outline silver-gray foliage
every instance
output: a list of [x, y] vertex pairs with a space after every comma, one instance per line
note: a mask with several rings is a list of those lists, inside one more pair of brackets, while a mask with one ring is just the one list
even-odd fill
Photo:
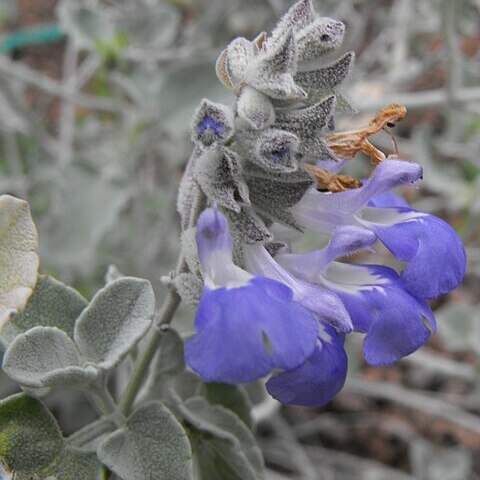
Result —
[[191, 448], [185, 431], [173, 414], [161, 402], [151, 402], [144, 405], [134, 412], [123, 427], [113, 433], [104, 440], [98, 450], [98, 455], [102, 462], [118, 475], [123, 480], [164, 480], [169, 479], [192, 480], [192, 471]]

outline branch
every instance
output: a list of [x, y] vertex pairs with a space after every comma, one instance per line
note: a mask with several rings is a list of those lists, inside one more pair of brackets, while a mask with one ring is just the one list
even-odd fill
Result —
[[17, 80], [24, 83], [27, 83], [55, 97], [59, 97], [65, 101], [90, 109], [119, 113], [124, 112], [124, 107], [122, 103], [114, 99], [86, 94], [78, 92], [72, 94], [71, 90], [55, 80], [41, 74], [27, 66], [18, 62], [14, 62], [0, 54], [0, 74]]
[[[429, 107], [441, 107], [447, 104], [449, 98], [447, 89], [441, 88], [442, 89], [428, 90], [411, 93], [393, 93], [385, 97], [366, 102], [362, 102], [362, 100], [354, 101], [354, 105], [360, 113], [366, 112], [375, 111], [394, 100], [405, 105], [410, 111], [419, 110]], [[454, 92], [453, 99], [456, 104], [467, 104], [473, 102], [480, 102], [480, 87], [466, 87]]]

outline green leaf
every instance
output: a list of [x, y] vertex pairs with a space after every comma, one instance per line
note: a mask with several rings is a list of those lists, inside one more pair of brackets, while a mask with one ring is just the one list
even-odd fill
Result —
[[164, 398], [166, 392], [170, 386], [172, 380], [177, 380], [179, 375], [185, 370], [185, 366], [183, 352], [183, 341], [177, 332], [171, 328], [162, 332], [161, 338], [159, 342], [159, 348], [153, 360], [145, 390], [149, 398], [155, 399]]
[[119, 363], [145, 334], [150, 327], [155, 307], [154, 293], [151, 284], [146, 280], [130, 277], [122, 277], [108, 284], [95, 295], [90, 304], [83, 312], [77, 321], [75, 326], [74, 339], [80, 351], [87, 360], [94, 363], [101, 368], [110, 369]]
[[192, 476], [192, 465], [191, 450], [186, 433], [173, 414], [161, 402], [150, 402], [139, 408], [128, 420], [124, 428], [118, 430], [110, 435], [101, 443], [97, 452], [99, 458], [105, 465], [123, 480], [190, 480]]
[[252, 433], [242, 421], [232, 412], [218, 405], [210, 405], [203, 397], [194, 397], [184, 403], [176, 404], [175, 407], [187, 423], [190, 431], [190, 438], [195, 458], [202, 480], [256, 480], [264, 478], [264, 466], [261, 452]]
[[8, 469], [18, 472], [36, 473], [51, 465], [61, 453], [63, 445], [63, 440], [58, 426], [53, 416], [40, 401], [23, 394], [19, 394], [0, 401], [0, 457], [5, 463]]
[[36, 283], [39, 264], [39, 259], [36, 251], [38, 244], [36, 228], [31, 217], [29, 206], [26, 202], [7, 195], [1, 195], [0, 200], [0, 332], [10, 316], [13, 312], [23, 309], [29, 298]]
[[4, 356], [3, 365], [4, 372], [20, 384], [28, 387], [39, 388], [47, 387], [59, 384], [68, 385], [77, 385], [95, 379], [98, 371], [92, 366], [83, 367], [76, 346], [65, 332], [55, 327], [35, 327], [27, 332], [17, 336], [9, 346]]
[[181, 373], [185, 368], [183, 348], [183, 341], [177, 332], [171, 328], [162, 333], [161, 339], [159, 343], [159, 351], [156, 359], [155, 368], [157, 376], [174, 375]]
[[70, 448], [66, 448], [59, 460], [55, 469], [51, 475], [55, 477], [59, 480], [104, 480], [107, 478], [105, 469], [99, 461], [95, 452], [89, 452], [69, 447]]
[[251, 416], [250, 418], [251, 403], [246, 392], [242, 386], [217, 383], [206, 383], [206, 397], [211, 404], [218, 404], [234, 412], [247, 426], [251, 427]]
[[86, 300], [74, 289], [65, 285], [57, 280], [49, 276], [40, 275], [32, 295], [29, 300], [24, 311], [21, 313], [13, 314], [2, 332], [3, 339], [8, 343], [12, 341], [15, 336], [28, 330], [36, 326], [43, 326], [56, 327], [64, 331], [68, 336], [73, 338], [73, 332], [75, 321], [82, 311], [88, 304]]

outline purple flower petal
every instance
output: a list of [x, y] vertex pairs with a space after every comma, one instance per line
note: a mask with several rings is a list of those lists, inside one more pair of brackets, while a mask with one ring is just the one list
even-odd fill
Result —
[[388, 267], [369, 265], [353, 265], [334, 263], [327, 270], [325, 276], [328, 286], [339, 296], [349, 312], [356, 331], [367, 333], [364, 343], [363, 350], [366, 361], [373, 365], [382, 365], [391, 363], [417, 350], [428, 338], [431, 332], [436, 330], [435, 319], [427, 302], [416, 298], [406, 291], [397, 273]]
[[233, 288], [204, 289], [195, 318], [195, 326], [199, 331], [187, 341], [185, 348], [186, 363], [206, 381], [229, 383], [251, 382], [267, 374], [274, 368], [290, 370], [300, 366], [314, 349], [318, 332], [317, 322], [303, 306], [294, 301], [291, 290], [283, 284], [270, 279], [255, 277], [245, 286]]
[[288, 286], [292, 290], [294, 299], [299, 302], [309, 310], [317, 315], [323, 320], [329, 323], [342, 332], [350, 332], [352, 329], [352, 324], [347, 311], [338, 297], [333, 293], [294, 276], [273, 259], [263, 246], [259, 245], [249, 246], [245, 248], [245, 259], [247, 268], [250, 272], [270, 278], [274, 279]]
[[[432, 215], [424, 214], [416, 218], [390, 225], [372, 224], [372, 228], [382, 242], [398, 260], [409, 263], [401, 273], [401, 277], [407, 289], [418, 298], [434, 298], [456, 288], [464, 276], [466, 264], [466, 255], [461, 240], [451, 226], [442, 220]], [[378, 209], [384, 211], [389, 210], [407, 216], [417, 211], [407, 208], [399, 208], [393, 209]]]
[[403, 197], [392, 192], [387, 192], [383, 193], [377, 194], [371, 197], [368, 203], [368, 206], [375, 207], [409, 207], [408, 203]]
[[373, 173], [365, 182], [362, 187], [333, 194], [318, 191], [314, 188], [308, 190], [300, 202], [292, 208], [292, 212], [299, 223], [308, 229], [323, 233], [330, 233], [339, 225], [359, 224], [361, 217], [361, 210], [374, 195], [387, 192], [395, 187], [413, 182], [422, 176], [422, 168], [417, 164], [401, 160], [388, 159], [378, 165]]
[[279, 373], [271, 378], [266, 384], [268, 392], [281, 403], [308, 406], [322, 406], [329, 402], [342, 388], [345, 382], [347, 367], [347, 357], [343, 345], [343, 335], [339, 335], [333, 328], [326, 326], [321, 337], [318, 341], [313, 354], [298, 368], [292, 371]]

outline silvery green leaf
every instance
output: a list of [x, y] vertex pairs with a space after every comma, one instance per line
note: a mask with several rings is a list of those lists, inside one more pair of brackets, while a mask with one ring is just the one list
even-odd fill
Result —
[[272, 124], [275, 120], [275, 111], [271, 101], [268, 96], [256, 89], [249, 86], [246, 86], [241, 92], [237, 101], [237, 112], [240, 117], [248, 122], [249, 125], [256, 130], [258, 130]]
[[244, 242], [250, 244], [258, 242], [263, 242], [271, 239], [271, 234], [264, 223], [251, 207], [245, 207], [238, 213], [228, 210], [223, 210], [223, 212], [229, 220], [231, 231], [234, 241], [240, 243]]
[[283, 36], [290, 28], [296, 33], [316, 20], [316, 13], [313, 5], [312, 0], [299, 0], [288, 10], [280, 20], [272, 33], [272, 38], [277, 38]]
[[205, 395], [210, 404], [220, 405], [234, 412], [247, 426], [251, 427], [251, 417], [250, 415], [251, 403], [245, 390], [242, 385], [235, 385], [216, 383], [206, 383], [205, 386], [206, 391]]
[[286, 183], [268, 179], [260, 178], [249, 178], [249, 184], [251, 191], [251, 199], [255, 209], [261, 216], [295, 229], [302, 232], [303, 228], [288, 209], [298, 203], [312, 183], [311, 181]]
[[53, 416], [40, 401], [23, 394], [17, 394], [0, 401], [0, 457], [9, 469], [17, 472], [34, 474], [50, 466], [61, 453], [63, 446], [63, 440], [58, 426]]
[[185, 303], [190, 306], [195, 307], [198, 305], [202, 291], [203, 287], [203, 283], [201, 279], [196, 275], [191, 273], [183, 273], [176, 276], [173, 281], [174, 286], [177, 292]]
[[298, 162], [295, 156], [300, 143], [298, 137], [293, 133], [286, 131], [272, 128], [263, 131], [257, 141], [255, 155], [248, 160], [255, 161], [262, 167], [274, 172], [290, 173], [295, 172], [298, 168]]
[[170, 328], [163, 332], [159, 344], [159, 351], [157, 355], [155, 364], [156, 366], [155, 370], [157, 374], [162, 376], [167, 375], [175, 375], [181, 373], [185, 368], [183, 349], [183, 341], [178, 333]]
[[307, 94], [302, 88], [295, 84], [293, 76], [296, 71], [296, 48], [294, 36], [291, 29], [280, 39], [274, 44], [267, 49], [262, 50], [254, 62], [250, 65], [245, 77], [245, 82], [250, 85], [261, 91], [272, 98], [282, 100], [302, 99], [306, 98]]
[[74, 336], [75, 341], [81, 353], [86, 360], [95, 364], [100, 368], [109, 369], [117, 365], [146, 333], [151, 325], [155, 307], [154, 293], [151, 284], [147, 280], [131, 277], [123, 277], [110, 283], [98, 292], [76, 322]]
[[82, 450], [71, 447], [66, 447], [57, 462], [52, 475], [59, 480], [104, 480], [106, 477], [105, 469], [99, 461], [96, 453]]
[[37, 326], [15, 337], [5, 353], [3, 360], [3, 369], [10, 377], [22, 385], [35, 388], [43, 388], [59, 384], [70, 385], [79, 385], [95, 379], [97, 375], [96, 369], [91, 366], [83, 367], [77, 348], [71, 339], [65, 332], [55, 327], [45, 327]]
[[323, 159], [336, 158], [328, 150], [324, 142], [321, 137], [321, 133], [328, 125], [330, 120], [333, 115], [335, 106], [335, 95], [330, 96], [311, 106], [301, 109], [283, 112], [277, 112], [277, 126], [282, 129], [291, 131], [300, 137], [301, 141], [299, 149], [300, 153], [316, 159]]
[[159, 344], [159, 348], [152, 363], [149, 376], [145, 387], [146, 397], [155, 399], [164, 398], [166, 390], [171, 387], [171, 380], [175, 379], [185, 371], [184, 354], [184, 348], [183, 341], [179, 334], [174, 330], [170, 329], [163, 331]]
[[12, 313], [24, 308], [31, 294], [36, 283], [39, 264], [39, 258], [36, 252], [38, 244], [37, 232], [31, 216], [28, 203], [8, 195], [1, 195], [0, 200], [0, 332]]
[[182, 403], [178, 403], [175, 407], [190, 426], [190, 437], [193, 451], [201, 480], [221, 479], [250, 480], [264, 479], [264, 466], [261, 452], [255, 441], [254, 436], [243, 422], [231, 411], [219, 405], [210, 405], [206, 399], [200, 397], [193, 397]]
[[284, 183], [309, 182], [313, 183], [310, 175], [302, 168], [300, 168], [295, 171], [290, 173], [272, 172], [253, 163], [250, 162], [245, 165], [244, 170], [244, 176], [247, 178], [248, 182], [250, 178], [258, 178], [270, 180], [273, 180]]
[[353, 65], [355, 56], [353, 52], [348, 52], [332, 64], [318, 69], [308, 71], [298, 72], [295, 76], [295, 80], [298, 85], [302, 86], [309, 95], [309, 100], [318, 99], [320, 94], [325, 97], [325, 91], [332, 91], [346, 79]]
[[2, 332], [2, 336], [8, 344], [15, 336], [28, 330], [36, 326], [43, 326], [56, 327], [62, 330], [69, 336], [73, 338], [73, 330], [75, 321], [82, 311], [87, 305], [87, 301], [74, 289], [65, 285], [52, 277], [44, 275], [40, 275], [34, 290], [23, 312], [19, 313], [13, 314]]
[[164, 480], [168, 479], [183, 480], [192, 480], [192, 462], [190, 445], [185, 431], [173, 414], [161, 402], [150, 402], [137, 409], [128, 420], [124, 427], [112, 433], [101, 443], [97, 452], [99, 459], [122, 480]]
[[256, 51], [255, 45], [248, 40], [242, 37], [237, 37], [228, 46], [226, 50], [226, 67], [228, 73], [234, 82], [238, 82], [243, 80], [247, 69], [255, 57]]
[[326, 17], [318, 17], [314, 22], [303, 29], [296, 35], [298, 55], [298, 60], [299, 64], [313, 62], [326, 53], [331, 51], [341, 45], [344, 36], [345, 26], [342, 22]]
[[336, 109], [346, 115], [354, 115], [358, 113], [357, 109], [353, 106], [347, 96], [342, 93], [335, 91], [336, 103]]
[[234, 211], [238, 213], [242, 206], [248, 206], [250, 203], [248, 195], [248, 188], [243, 178], [242, 173], [240, 160], [237, 154], [226, 148], [217, 150], [209, 149], [204, 151], [202, 155], [198, 158], [194, 166], [193, 177], [211, 202], [215, 202], [220, 206]]
[[260, 196], [266, 199], [269, 199], [280, 206], [287, 207], [291, 207], [298, 203], [312, 184], [311, 180], [300, 182], [291, 182], [287, 183], [263, 178], [250, 178], [249, 184], [252, 194], [257, 198]]
[[194, 114], [191, 125], [191, 133], [193, 142], [202, 147], [210, 147], [218, 145], [222, 145], [230, 139], [233, 134], [234, 128], [233, 113], [230, 108], [225, 105], [213, 102], [207, 99], [203, 99]]

